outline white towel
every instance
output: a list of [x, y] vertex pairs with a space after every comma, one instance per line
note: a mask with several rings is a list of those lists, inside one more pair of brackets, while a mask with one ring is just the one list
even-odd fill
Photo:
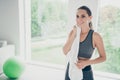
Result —
[[77, 31], [76, 38], [75, 38], [71, 47], [71, 50], [68, 52], [66, 56], [69, 63], [69, 74], [70, 80], [81, 80], [83, 77], [82, 70], [78, 68], [75, 64], [76, 62], [77, 64], [78, 59], [77, 55], [78, 56], [79, 45], [80, 37], [81, 29], [77, 26], [76, 25]]

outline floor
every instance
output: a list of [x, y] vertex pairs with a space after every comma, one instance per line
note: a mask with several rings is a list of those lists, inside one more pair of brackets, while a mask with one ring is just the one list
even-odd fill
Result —
[[[0, 80], [64, 80], [64, 70], [60, 69], [62, 70], [58, 69], [55, 69], [46, 67], [42, 67], [33, 65], [28, 65], [27, 64], [26, 69], [23, 74], [22, 74], [20, 78], [16, 79], [8, 79], [4, 74], [0, 75]], [[112, 79], [106, 78], [99, 76], [95, 75], [95, 80], [119, 80], [117, 79]]]

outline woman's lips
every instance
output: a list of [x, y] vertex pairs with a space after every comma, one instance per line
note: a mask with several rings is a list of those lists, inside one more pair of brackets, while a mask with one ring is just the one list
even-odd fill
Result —
[[85, 22], [79, 22], [80, 25], [84, 23]]

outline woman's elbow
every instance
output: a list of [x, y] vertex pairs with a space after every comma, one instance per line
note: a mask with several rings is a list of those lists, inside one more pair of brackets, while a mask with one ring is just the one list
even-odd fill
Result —
[[67, 54], [68, 52], [70, 50], [65, 47], [63, 47], [63, 52], [66, 56]]
[[103, 62], [106, 61], [106, 56], [102, 57], [103, 60]]
[[62, 49], [64, 54], [66, 54], [64, 47]]

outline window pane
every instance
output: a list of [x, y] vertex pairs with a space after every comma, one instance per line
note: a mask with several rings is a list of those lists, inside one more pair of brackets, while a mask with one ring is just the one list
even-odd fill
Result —
[[120, 59], [119, 61], [120, 57], [120, 33], [119, 35], [120, 31], [120, 6], [118, 5], [119, 1], [120, 0], [113, 0], [115, 1], [109, 0], [101, 0], [101, 4], [99, 18], [98, 28], [98, 32], [100, 32], [103, 38], [105, 46], [107, 57], [107, 61], [104, 63], [98, 64], [94, 66], [96, 70], [104, 71], [109, 72], [116, 73], [120, 73]]
[[32, 15], [31, 26], [32, 24], [31, 28], [32, 34], [31, 33], [32, 43], [32, 52], [31, 57], [33, 61], [48, 62], [53, 63], [62, 64], [66, 61], [65, 60], [64, 56], [65, 57], [62, 52], [62, 46], [64, 43], [66, 37], [65, 32], [66, 32], [67, 16], [67, 7], [68, 3], [67, 0], [32, 0], [31, 3], [32, 10], [31, 15]]

